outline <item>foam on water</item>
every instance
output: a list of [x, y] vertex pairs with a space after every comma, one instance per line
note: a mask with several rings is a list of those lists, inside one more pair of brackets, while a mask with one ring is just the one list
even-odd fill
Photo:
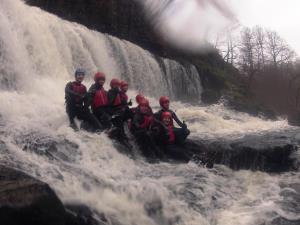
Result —
[[[201, 85], [197, 72], [193, 66], [184, 67], [174, 61], [161, 59], [165, 64], [165, 74], [151, 54], [132, 44], [90, 30], [77, 24], [67, 22], [38, 9], [27, 6], [19, 0], [1, 0], [0, 5], [0, 121], [0, 143], [3, 148], [0, 153], [0, 163], [18, 168], [48, 183], [65, 203], [78, 203], [85, 204], [98, 213], [105, 213], [112, 224], [134, 225], [175, 224], [186, 225], [257, 224], [257, 221], [271, 218], [275, 212], [290, 218], [298, 217], [279, 208], [281, 182], [289, 183], [293, 179], [299, 179], [299, 174], [288, 174], [289, 180], [285, 177], [242, 171], [236, 173], [221, 165], [211, 170], [200, 168], [193, 163], [178, 165], [162, 163], [156, 165], [148, 164], [142, 159], [133, 159], [117, 151], [115, 144], [104, 134], [90, 134], [84, 131], [76, 132], [69, 128], [64, 106], [64, 86], [72, 77], [73, 70], [77, 67], [84, 67], [89, 72], [86, 81], [87, 87], [92, 83], [91, 74], [97, 70], [107, 72], [108, 80], [114, 76], [126, 77], [133, 88], [129, 93], [132, 99], [139, 89], [150, 95], [155, 97], [161, 94], [170, 94], [173, 99], [179, 96], [181, 87], [171, 77], [176, 77], [193, 91], [185, 96], [201, 94]], [[193, 133], [192, 138], [215, 137], [241, 135], [269, 130], [283, 129], [288, 127], [286, 121], [271, 122], [225, 109], [221, 104], [207, 107], [192, 106], [175, 101], [171, 107], [176, 109], [179, 116], [187, 121]], [[150, 98], [152, 105], [158, 107], [156, 98]]]

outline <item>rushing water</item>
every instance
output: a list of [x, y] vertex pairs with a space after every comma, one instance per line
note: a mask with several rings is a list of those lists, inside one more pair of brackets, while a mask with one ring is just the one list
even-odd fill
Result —
[[[278, 216], [291, 220], [300, 220], [299, 211], [293, 209], [293, 194], [299, 192], [299, 173], [287, 173], [280, 175], [274, 175], [258, 172], [241, 171], [235, 172], [224, 166], [216, 165], [214, 169], [209, 170], [193, 164], [149, 164], [140, 158], [134, 160], [118, 152], [113, 142], [104, 134], [90, 134], [83, 131], [75, 132], [69, 128], [64, 106], [64, 84], [72, 78], [73, 70], [77, 67], [84, 67], [89, 72], [85, 83], [90, 85], [92, 73], [98, 70], [104, 71], [110, 78], [115, 76], [125, 78], [129, 81], [132, 88], [129, 94], [132, 98], [138, 89], [151, 96], [151, 104], [157, 107], [156, 97], [161, 94], [168, 94], [177, 100], [181, 96], [197, 98], [201, 92], [201, 83], [196, 70], [191, 64], [184, 67], [176, 62], [166, 59], [159, 59], [159, 63], [151, 54], [130, 43], [92, 31], [80, 25], [64, 21], [39, 9], [30, 7], [18, 0], [0, 0], [0, 119], [0, 163], [18, 168], [48, 183], [65, 203], [79, 203], [89, 206], [96, 214], [104, 213], [110, 222], [107, 224], [138, 225], [176, 225], [245, 225], [268, 224]], [[182, 118], [186, 120], [192, 132], [191, 138], [215, 138], [224, 137], [233, 138], [248, 134], [289, 128], [286, 121], [271, 122], [225, 109], [221, 104], [207, 107], [192, 106], [175, 101], [172, 106]], [[190, 92], [184, 92], [182, 87], [188, 87]], [[160, 66], [162, 62], [164, 69]]]

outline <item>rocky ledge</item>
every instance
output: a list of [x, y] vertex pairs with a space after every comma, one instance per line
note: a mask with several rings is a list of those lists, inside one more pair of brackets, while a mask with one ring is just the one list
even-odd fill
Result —
[[185, 150], [199, 155], [205, 155], [215, 163], [218, 164], [223, 164], [235, 170], [245, 169], [265, 171], [266, 172], [283, 172], [291, 170], [297, 170], [299, 166], [299, 160], [298, 147], [300, 143], [300, 129], [292, 129], [278, 132], [267, 133], [259, 135], [260, 134], [247, 135], [237, 139], [225, 139], [203, 140], [198, 140], [188, 141], [185, 146]]
[[0, 212], [1, 224], [6, 225], [89, 225], [100, 224], [93, 220], [90, 215], [88, 219], [86, 218], [87, 212], [83, 214], [74, 207], [70, 207], [70, 209], [66, 210], [61, 202], [49, 185], [33, 178], [17, 170], [0, 165]]

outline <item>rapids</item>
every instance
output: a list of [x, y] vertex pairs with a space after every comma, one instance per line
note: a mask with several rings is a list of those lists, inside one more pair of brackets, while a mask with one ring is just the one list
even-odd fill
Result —
[[150, 96], [152, 105], [157, 108], [157, 95], [166, 94], [177, 100], [172, 106], [181, 118], [186, 120], [192, 132], [191, 138], [234, 138], [247, 134], [281, 130], [289, 128], [285, 120], [273, 122], [264, 120], [226, 109], [222, 104], [205, 107], [187, 104], [179, 101], [194, 98], [199, 102], [202, 89], [200, 79], [196, 69], [193, 65], [183, 65], [168, 59], [157, 59], [148, 52], [128, 42], [90, 30], [78, 24], [65, 21], [34, 7], [29, 7], [19, 0], [0, 0], [0, 9], [0, 163], [19, 169], [49, 184], [56, 192], [65, 204], [83, 204], [93, 210], [96, 218], [102, 213], [109, 219], [108, 224], [137, 225], [243, 225], [272, 224], [275, 218], [280, 217], [290, 220], [300, 220], [299, 211], [292, 210], [293, 201], [286, 193], [299, 193], [299, 172], [291, 172], [278, 175], [259, 172], [241, 171], [233, 171], [224, 166], [216, 165], [214, 169], [201, 168], [192, 163], [184, 164], [173, 164], [167, 163], [149, 164], [140, 157], [134, 160], [119, 152], [112, 141], [104, 134], [91, 134], [83, 131], [75, 132], [69, 127], [64, 105], [64, 87], [67, 81], [73, 79], [73, 72], [76, 67], [84, 67], [89, 73], [84, 83], [89, 87], [93, 72], [100, 70], [106, 73], [109, 78], [120, 77], [129, 81], [131, 89], [129, 94], [133, 98], [139, 90]]

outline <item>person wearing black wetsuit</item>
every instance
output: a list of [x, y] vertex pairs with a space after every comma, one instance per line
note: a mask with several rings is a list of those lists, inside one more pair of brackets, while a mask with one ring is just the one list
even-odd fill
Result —
[[[169, 107], [170, 101], [168, 97], [164, 96], [160, 97], [159, 101], [161, 108], [161, 110], [155, 113], [155, 118], [158, 120], [162, 121], [164, 119], [162, 117], [164, 112], [169, 112], [171, 116], [170, 126], [172, 126], [172, 128], [174, 131], [175, 136], [174, 139], [174, 143], [178, 144], [180, 145], [184, 143], [187, 137], [190, 133], [185, 123], [180, 121], [175, 112], [169, 109]], [[177, 123], [180, 128], [178, 128], [174, 127], [174, 125], [173, 120]]]
[[70, 125], [73, 129], [78, 130], [78, 128], [74, 120], [76, 116], [79, 120], [87, 121], [85, 122], [87, 122], [96, 129], [101, 129], [101, 125], [97, 119], [89, 112], [88, 106], [86, 100], [86, 95], [87, 91], [85, 86], [82, 83], [83, 80], [85, 75], [85, 71], [82, 69], [77, 69], [75, 72], [75, 81], [67, 83], [67, 84], [65, 88], [65, 93], [66, 111], [69, 118], [70, 124]]

